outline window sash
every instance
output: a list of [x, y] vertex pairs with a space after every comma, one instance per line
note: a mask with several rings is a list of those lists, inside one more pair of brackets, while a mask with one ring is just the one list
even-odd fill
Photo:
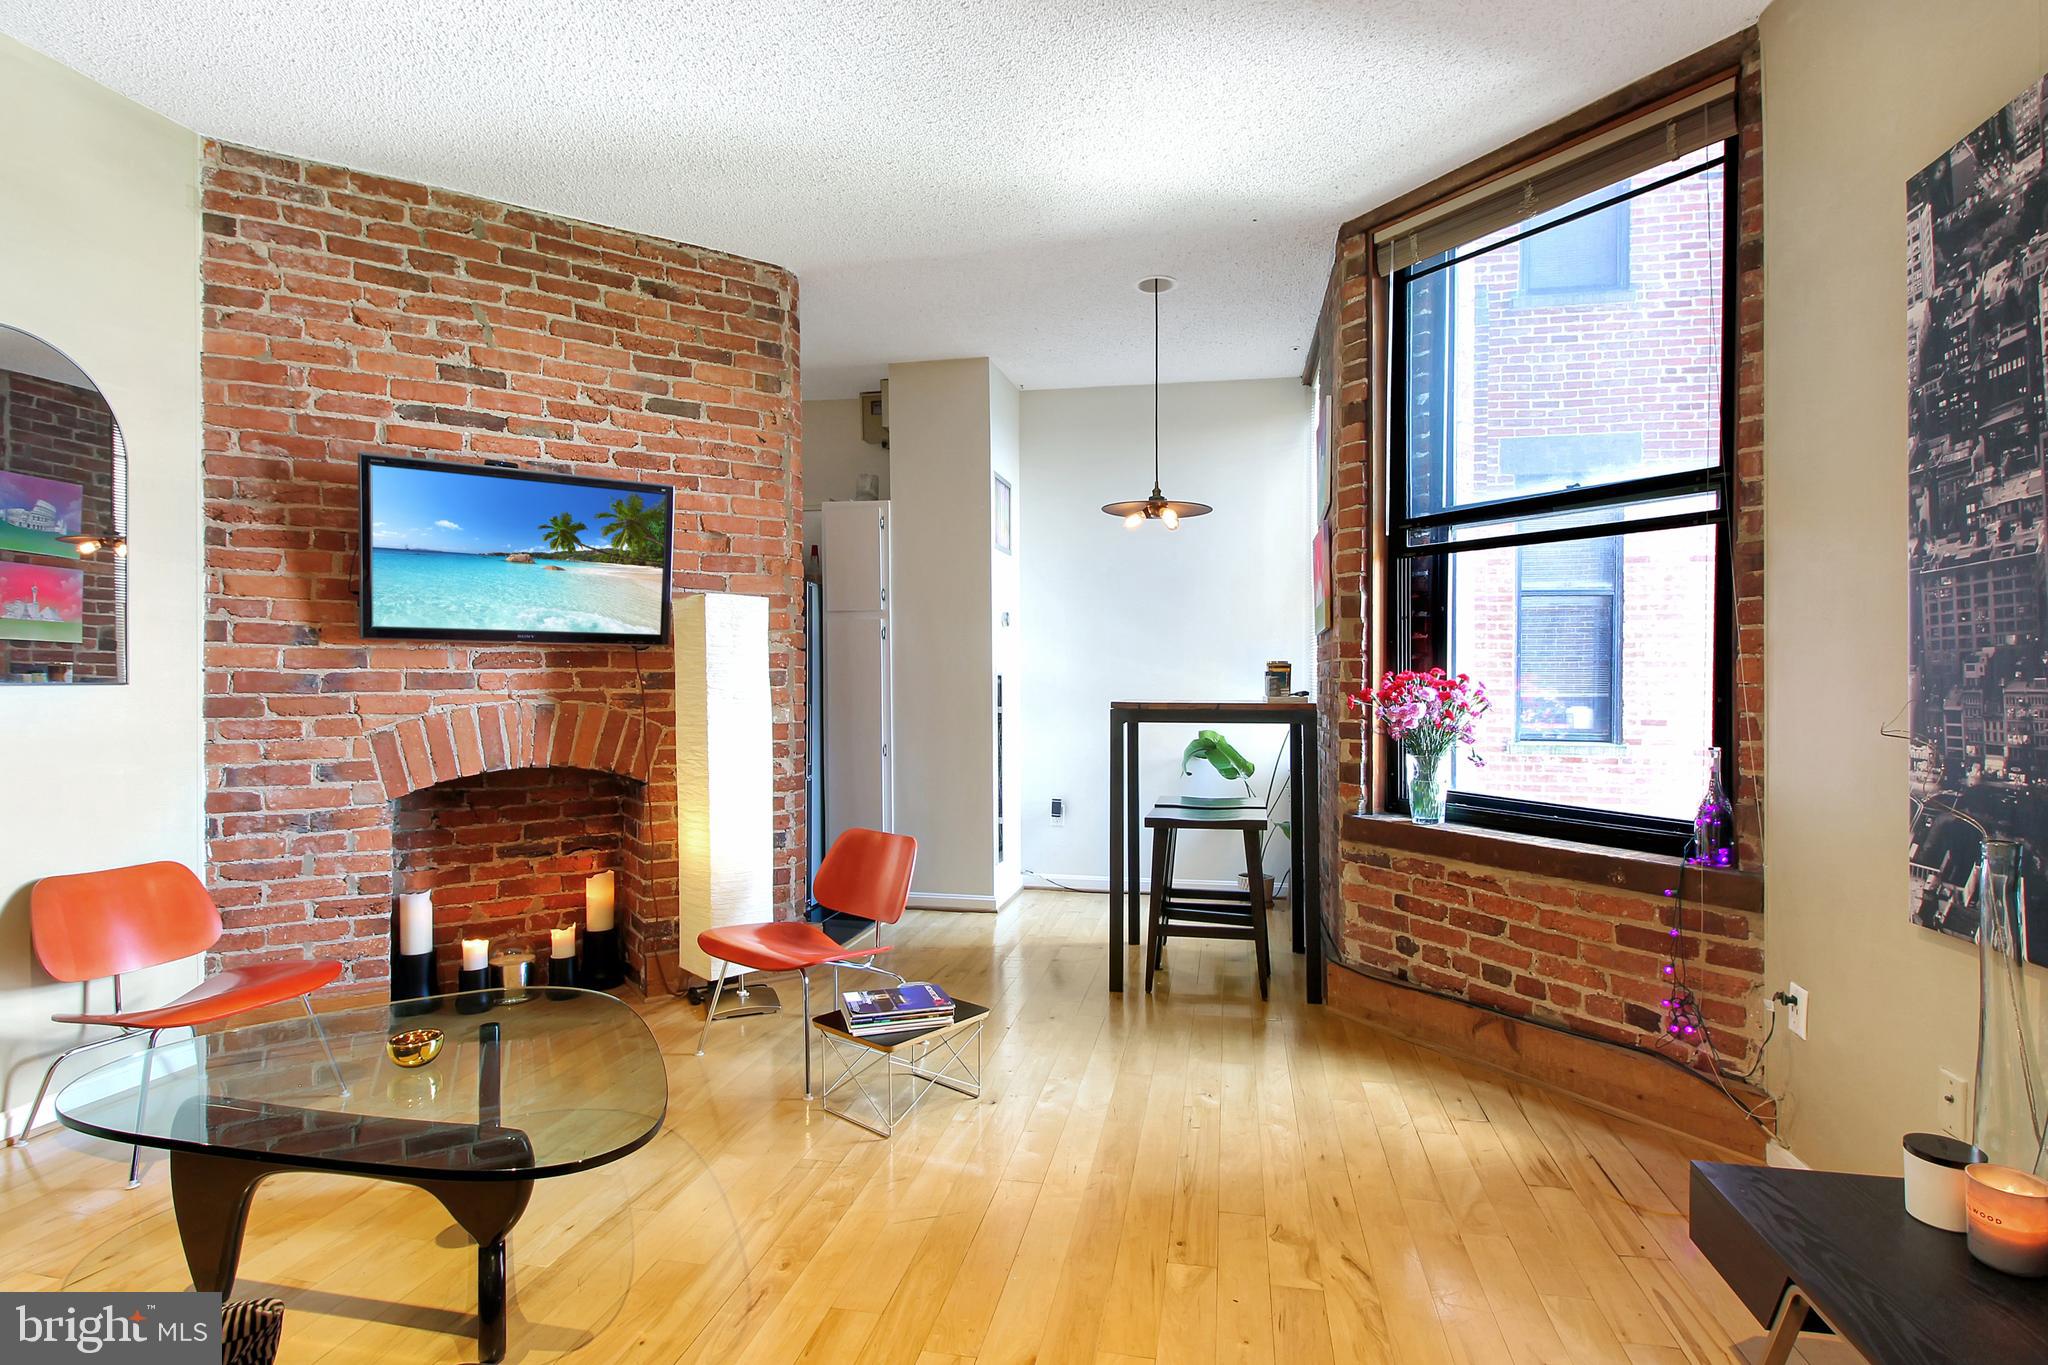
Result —
[[[1601, 508], [1627, 509], [1686, 494], [1712, 494], [1713, 505], [1707, 509], [1626, 521], [1626, 534], [1702, 525], [1715, 527], [1713, 732], [1731, 789], [1740, 773], [1734, 710], [1735, 635], [1733, 577], [1735, 407], [1738, 358], [1736, 263], [1740, 206], [1734, 170], [1737, 161], [1731, 122], [1718, 157], [1642, 188], [1641, 193], [1717, 164], [1726, 168], [1722, 199], [1719, 460], [1716, 465], [1608, 484], [1498, 499], [1419, 516], [1409, 515], [1408, 413], [1408, 283], [1457, 260], [1421, 265], [1421, 257], [1389, 272], [1387, 551], [1389, 555], [1394, 666], [1414, 667], [1417, 619], [1413, 577], [1434, 560], [1426, 616], [1435, 651], [1449, 652], [1449, 566], [1456, 553], [1617, 535], [1615, 522], [1589, 519], [1582, 525], [1411, 545], [1411, 535], [1467, 528], [1480, 524]], [[1692, 830], [1685, 821], [1452, 790], [1446, 800], [1453, 821], [1510, 832], [1570, 838], [1609, 847], [1681, 855]], [[1387, 805], [1399, 813], [1407, 810], [1403, 764], [1388, 765], [1392, 787]], [[1496, 250], [1520, 240], [1519, 234], [1488, 245]], [[1614, 200], [1603, 198], [1590, 212]]]

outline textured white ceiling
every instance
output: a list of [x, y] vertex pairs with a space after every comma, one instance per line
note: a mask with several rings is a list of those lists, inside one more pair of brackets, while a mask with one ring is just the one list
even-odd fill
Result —
[[889, 361], [986, 354], [1028, 388], [1126, 383], [1150, 378], [1149, 301], [1133, 282], [1158, 272], [1182, 281], [1163, 301], [1168, 381], [1275, 376], [1297, 372], [1342, 220], [1745, 26], [1764, 0], [1252, 0], [1068, 3], [1005, 0], [752, 0], [720, 5], [594, 0], [0, 0], [0, 29], [192, 128], [223, 139], [417, 180], [779, 262], [800, 274], [805, 395], [846, 396], [873, 384]]

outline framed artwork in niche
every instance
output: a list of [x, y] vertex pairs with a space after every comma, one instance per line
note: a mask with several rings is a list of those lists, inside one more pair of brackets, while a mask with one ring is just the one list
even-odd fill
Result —
[[[2048, 589], [2044, 582], [2044, 405], [2048, 384], [2041, 337], [2048, 319], [2048, 178], [2044, 178], [2043, 105], [2048, 83], [2038, 79], [1907, 182], [1905, 233], [1907, 256], [1909, 695], [1909, 915], [1921, 927], [1969, 939], [1978, 931], [1980, 898], [1975, 876], [1982, 837], [2016, 840], [2021, 846], [2021, 879], [2027, 904], [2043, 904], [2043, 853], [2048, 846]], [[2048, 965], [2048, 924], [2041, 935], [2020, 934], [2030, 960]]]
[[126, 681], [126, 454], [120, 428], [103, 394], [79, 366], [55, 346], [20, 330], [0, 325], [0, 684], [117, 683]]
[[993, 478], [994, 546], [1000, 553], [1012, 554], [1012, 485], [997, 473]]
[[1312, 567], [1314, 602], [1314, 633], [1320, 635], [1327, 631], [1332, 621], [1333, 611], [1333, 585], [1331, 569], [1331, 526], [1326, 520], [1313, 532], [1312, 555]]

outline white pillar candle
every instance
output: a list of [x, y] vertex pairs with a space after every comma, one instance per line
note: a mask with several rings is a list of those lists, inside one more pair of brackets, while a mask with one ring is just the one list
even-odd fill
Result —
[[556, 959], [574, 958], [575, 954], [575, 930], [573, 926], [562, 926], [550, 929], [550, 957]]
[[461, 965], [463, 971], [478, 971], [485, 970], [488, 964], [489, 941], [485, 939], [476, 939], [464, 938], [461, 942]]
[[615, 891], [615, 873], [609, 869], [591, 876], [586, 883], [586, 927], [589, 932], [611, 931], [614, 926]]
[[402, 955], [413, 956], [430, 951], [432, 947], [433, 909], [431, 890], [401, 895], [399, 906], [399, 950]]

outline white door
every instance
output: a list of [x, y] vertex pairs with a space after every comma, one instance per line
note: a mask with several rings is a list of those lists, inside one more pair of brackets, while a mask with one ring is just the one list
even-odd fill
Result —
[[825, 828], [827, 848], [842, 830], [852, 828], [893, 829], [890, 745], [890, 672], [886, 617], [878, 613], [827, 612], [825, 618], [823, 683], [827, 756], [825, 768]]

